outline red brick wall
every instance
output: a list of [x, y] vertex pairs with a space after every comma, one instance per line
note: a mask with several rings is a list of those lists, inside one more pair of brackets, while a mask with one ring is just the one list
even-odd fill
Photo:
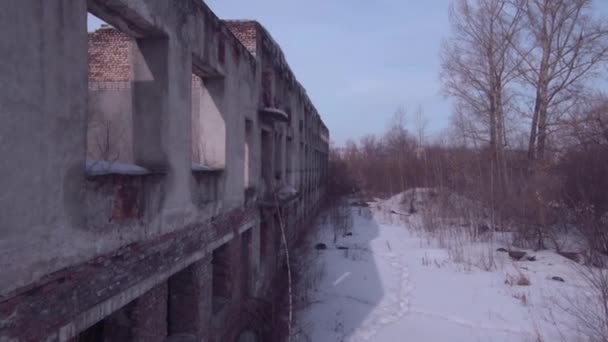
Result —
[[129, 48], [129, 44], [131, 37], [111, 27], [103, 26], [102, 28], [88, 35], [89, 81], [129, 81], [130, 77]]
[[249, 52], [255, 56], [256, 52], [257, 42], [256, 43], [257, 35], [257, 22], [253, 21], [240, 21], [223, 21], [224, 23], [242, 44], [246, 47]]

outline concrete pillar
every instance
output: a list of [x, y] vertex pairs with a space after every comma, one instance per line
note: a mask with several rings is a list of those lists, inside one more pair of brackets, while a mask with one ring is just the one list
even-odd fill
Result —
[[0, 186], [3, 190], [0, 194], [2, 233], [24, 233], [29, 228], [44, 225], [47, 232], [49, 222], [64, 224], [67, 206], [74, 205], [74, 195], [84, 172], [87, 81], [87, 54], [86, 1], [80, 0], [23, 0], [3, 4], [0, 18], [0, 139]]
[[257, 297], [260, 292], [262, 284], [262, 280], [260, 275], [261, 259], [261, 241], [262, 235], [260, 224], [256, 224], [252, 229], [252, 236], [251, 263], [252, 271], [251, 269], [253, 284], [252, 289], [253, 293], [253, 297]]
[[[83, 216], [81, 184], [83, 180], [86, 142], [87, 52], [86, 0], [21, 0], [4, 2], [0, 11], [0, 114], [0, 224], [0, 240], [4, 242], [0, 257], [0, 268], [7, 272], [24, 264], [18, 253], [50, 242], [32, 240], [33, 235], [59, 236], [73, 227], [80, 227], [84, 221]], [[24, 284], [36, 275], [31, 272], [22, 272], [18, 277], [6, 275], [0, 279], [0, 289], [5, 289]]]
[[196, 336], [199, 341], [204, 339], [205, 336], [209, 331], [212, 291], [210, 278], [212, 278], [210, 258], [207, 258], [194, 264], [173, 276], [169, 280], [169, 306], [168, 325], [169, 336], [184, 336], [191, 335]]
[[282, 169], [284, 182], [287, 185], [291, 185], [290, 176], [287, 171], [290, 167], [290, 162], [291, 156], [288, 149], [288, 131], [287, 124], [283, 124], [282, 131], [282, 139], [281, 143], [282, 147], [283, 163], [283, 171]]
[[169, 40], [163, 37], [155, 38], [138, 39], [133, 49], [132, 61], [133, 73], [133, 96], [134, 158], [136, 163], [152, 170], [160, 170], [164, 171], [168, 169], [168, 151], [164, 147], [167, 137], [163, 126], [168, 119], [168, 102], [169, 82], [168, 78], [169, 66]]
[[254, 277], [253, 269], [255, 266], [254, 260], [253, 239], [253, 227], [241, 233], [240, 238], [240, 265], [239, 269], [240, 277], [239, 281], [241, 290], [240, 294], [242, 298], [247, 298], [252, 296], [254, 290], [253, 275]]
[[268, 195], [272, 189], [273, 179], [273, 157], [274, 153], [273, 146], [274, 146], [272, 132], [261, 130], [261, 168], [262, 184], [265, 191], [264, 196]]
[[167, 282], [158, 285], [134, 301], [131, 305], [132, 342], [165, 342], [167, 335], [167, 293], [168, 289]]
[[169, 39], [165, 37], [139, 38], [133, 50], [133, 128], [134, 159], [136, 163], [154, 171], [166, 172], [168, 188], [165, 202], [166, 208], [178, 210], [191, 205], [190, 179], [191, 175], [191, 124], [192, 58], [186, 46], [180, 45], [179, 41]]
[[[100, 323], [103, 327], [103, 342], [107, 341], [118, 342], [128, 342], [132, 340], [132, 335], [133, 325], [131, 319], [131, 309], [135, 306], [131, 305], [127, 305], [106, 318]], [[83, 338], [79, 341], [87, 341], [92, 342], [95, 340]]]

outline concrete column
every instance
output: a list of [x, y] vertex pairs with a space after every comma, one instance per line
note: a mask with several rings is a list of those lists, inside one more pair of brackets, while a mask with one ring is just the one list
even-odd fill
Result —
[[132, 61], [133, 73], [133, 132], [134, 158], [136, 163], [152, 170], [166, 171], [168, 167], [168, 151], [164, 148], [167, 138], [163, 128], [169, 114], [168, 102], [169, 84], [168, 76], [169, 70], [169, 40], [163, 37], [138, 39], [133, 49]]
[[262, 278], [260, 275], [261, 261], [261, 243], [262, 233], [260, 224], [256, 224], [252, 229], [252, 247], [251, 262], [252, 268], [251, 272], [253, 276], [253, 285], [252, 287], [253, 297], [257, 297], [259, 295], [263, 285]]
[[[29, 253], [36, 248], [54, 243], [50, 237], [60, 236], [74, 227], [80, 227], [83, 223], [83, 215], [81, 186], [84, 175], [84, 162], [86, 147], [87, 52], [86, 0], [21, 0], [3, 2], [0, 12], [0, 114], [0, 225], [0, 241], [4, 242], [0, 252], [0, 269], [7, 273], [17, 267], [26, 266], [19, 254], [25, 251]], [[0, 282], [0, 289], [21, 285], [36, 276], [31, 272], [21, 272], [18, 277], [5, 273]], [[47, 241], [37, 241], [31, 237], [43, 235]]]
[[[127, 342], [132, 340], [132, 335], [133, 325], [130, 318], [132, 305], [127, 305], [106, 318], [100, 323], [103, 327], [103, 341], [122, 342]], [[76, 341], [96, 341], [87, 337], [83, 338], [81, 337], [81, 339]]]
[[287, 128], [285, 124], [282, 124], [280, 130], [281, 134], [280, 145], [281, 160], [282, 162], [281, 166], [282, 180], [284, 184], [289, 185], [290, 181], [289, 179], [290, 175], [287, 175], [287, 169], [288, 161], [291, 156], [287, 155]]
[[138, 39], [133, 51], [133, 110], [133, 131], [134, 157], [136, 163], [154, 171], [166, 172], [168, 185], [165, 206], [171, 210], [181, 210], [191, 205], [190, 179], [191, 175], [191, 126], [192, 60], [187, 48], [174, 39], [163, 37]]
[[34, 226], [43, 225], [48, 233], [50, 222], [65, 223], [67, 206], [74, 205], [75, 188], [84, 172], [87, 81], [87, 53], [86, 2], [82, 0], [23, 0], [3, 4], [0, 18], [0, 121], [0, 186], [3, 190], [0, 194], [0, 212], [2, 233], [21, 233]]
[[164, 282], [149, 291], [137, 299], [132, 304], [131, 312], [132, 328], [132, 342], [165, 342], [167, 335], [167, 291], [168, 289], [167, 282]]
[[262, 180], [265, 191], [264, 196], [268, 195], [272, 189], [273, 182], [274, 176], [274, 171], [273, 167], [274, 163], [274, 146], [273, 139], [274, 139], [272, 131], [267, 131], [261, 130], [261, 154]]
[[212, 292], [211, 291], [211, 264], [209, 258], [207, 258], [194, 264], [173, 276], [169, 280], [169, 312], [168, 327], [170, 336], [187, 335], [195, 336], [199, 341], [204, 340], [205, 334], [209, 332], [210, 322]]

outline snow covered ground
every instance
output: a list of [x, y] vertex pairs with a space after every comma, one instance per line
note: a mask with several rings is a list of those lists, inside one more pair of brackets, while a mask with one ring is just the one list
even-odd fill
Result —
[[[345, 208], [349, 223], [339, 229], [329, 216], [319, 224], [318, 231], [311, 244], [324, 243], [328, 248], [316, 250], [307, 262], [310, 268], [302, 276], [308, 280], [300, 283], [296, 319], [298, 334], [296, 341], [332, 342], [337, 341], [374, 341], [381, 342], [406, 341], [579, 341], [574, 321], [562, 309], [585, 287], [573, 267], [573, 262], [550, 251], [535, 253], [536, 261], [512, 261], [506, 253], [495, 251], [500, 245], [496, 242], [461, 242], [465, 257], [455, 258], [454, 250], [415, 229], [420, 215], [403, 215], [403, 199], [394, 198], [390, 200], [370, 203], [370, 208], [351, 206]], [[530, 280], [528, 286], [516, 285], [523, 278]], [[553, 281], [554, 275], [563, 278], [565, 282]]]

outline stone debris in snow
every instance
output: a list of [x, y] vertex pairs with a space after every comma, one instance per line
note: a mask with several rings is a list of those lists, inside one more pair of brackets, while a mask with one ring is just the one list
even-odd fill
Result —
[[517, 260], [521, 260], [526, 254], [526, 252], [524, 251], [518, 251], [510, 250], [509, 249], [508, 254], [512, 259]]
[[327, 245], [323, 243], [318, 243], [315, 245], [315, 249], [320, 250], [325, 250], [327, 249]]

